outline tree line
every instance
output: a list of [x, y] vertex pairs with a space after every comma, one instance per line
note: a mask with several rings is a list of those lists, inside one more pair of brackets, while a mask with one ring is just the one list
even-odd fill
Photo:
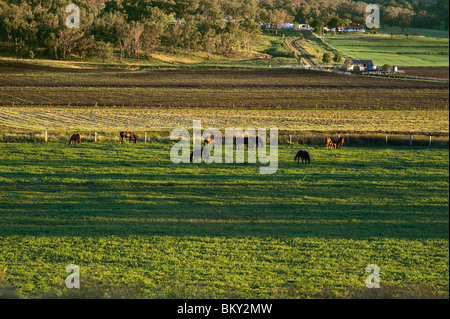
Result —
[[[107, 61], [116, 51], [118, 57], [139, 59], [152, 57], [157, 50], [173, 53], [182, 51], [190, 55], [194, 51], [203, 51], [210, 57], [214, 54], [230, 56], [250, 52], [259, 38], [262, 29], [274, 29], [276, 34], [282, 23], [289, 22], [319, 27], [327, 24], [331, 27], [352, 22], [364, 24], [365, 20], [367, 3], [361, 1], [343, 0], [151, 0], [32, 0], [25, 1], [8, 0], [0, 0], [0, 41], [11, 46], [18, 57], [31, 58], [39, 56], [63, 59], [73, 56], [83, 59], [88, 56], [95, 56]], [[382, 9], [382, 22], [391, 26], [437, 28], [448, 28], [448, 1], [402, 0], [376, 1], [370, 3], [378, 3]], [[68, 29], [65, 24], [68, 13], [64, 10], [71, 2], [80, 7], [80, 29]]]

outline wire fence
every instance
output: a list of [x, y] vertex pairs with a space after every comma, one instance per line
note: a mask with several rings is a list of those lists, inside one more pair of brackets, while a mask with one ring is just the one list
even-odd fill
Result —
[[[445, 147], [449, 147], [449, 136], [442, 134], [410, 134], [404, 133], [400, 134], [386, 133], [334, 133], [293, 131], [279, 131], [279, 145], [315, 145], [320, 146], [325, 143], [325, 138], [330, 137], [337, 140], [340, 136], [344, 137], [346, 146], [414, 146]], [[63, 134], [57, 131], [41, 131], [43, 132], [4, 133], [0, 133], [0, 143], [69, 143], [72, 134]], [[78, 132], [82, 138], [82, 143], [121, 143], [120, 133], [106, 132], [84, 131], [86, 132]], [[138, 143], [170, 143], [170, 131], [147, 131], [145, 132], [135, 132], [138, 137]], [[124, 143], [129, 143], [129, 140], [124, 139]]]

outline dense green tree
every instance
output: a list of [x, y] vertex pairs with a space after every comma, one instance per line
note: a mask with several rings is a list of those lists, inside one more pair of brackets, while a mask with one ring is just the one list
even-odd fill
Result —
[[295, 15], [295, 22], [299, 23], [300, 24], [306, 24], [310, 22], [311, 15], [311, 11], [312, 11], [310, 6], [306, 4], [303, 4], [297, 11]]
[[336, 29], [340, 26], [342, 26], [346, 24], [346, 21], [337, 17], [333, 17], [328, 23], [327, 26], [331, 29]]
[[215, 30], [211, 28], [207, 30], [202, 39], [202, 46], [203, 48], [206, 52], [208, 56], [208, 60], [212, 59], [211, 58], [211, 55], [216, 51], [218, 46], [220, 43], [220, 39], [217, 34]]
[[16, 55], [20, 57], [34, 57], [33, 48], [35, 44], [37, 31], [37, 23], [33, 18], [33, 14], [30, 6], [25, 3], [19, 3], [21, 4], [2, 5], [2, 26], [5, 30], [7, 35], [6, 40], [13, 43], [14, 45]]
[[270, 23], [275, 27], [276, 33], [277, 35], [279, 29], [282, 24], [290, 21], [291, 20], [289, 15], [287, 11], [283, 10], [275, 9], [270, 15]]
[[181, 43], [183, 47], [187, 50], [189, 56], [191, 55], [191, 51], [192, 49], [196, 49], [199, 44], [200, 44], [201, 36], [200, 32], [198, 30], [197, 23], [197, 19], [188, 18], [184, 24], [183, 23], [181, 34]]
[[334, 56], [333, 61], [338, 63], [342, 62], [343, 57], [341, 53], [340, 52], [336, 52], [336, 54]]
[[322, 20], [318, 19], [316, 19], [311, 23], [311, 27], [315, 29], [314, 32], [318, 33], [316, 34], [321, 34], [323, 30], [323, 28], [325, 24]]
[[96, 48], [97, 56], [101, 58], [103, 62], [105, 62], [110, 59], [113, 58], [114, 49], [113, 45], [109, 42], [106, 42], [100, 41], [96, 43]]
[[63, 50], [62, 59], [65, 60], [68, 53], [69, 54], [75, 47], [79, 36], [75, 30], [71, 29], [63, 29], [59, 30], [59, 43]]
[[241, 29], [242, 31], [241, 36], [241, 40], [245, 51], [250, 52], [252, 49], [253, 45], [257, 42], [259, 34], [261, 33], [261, 30], [258, 24], [256, 24], [254, 20], [250, 19], [247, 19], [241, 22]]
[[413, 11], [408, 9], [402, 9], [399, 14], [397, 19], [398, 27], [399, 25], [402, 29], [403, 32], [406, 27], [410, 27], [413, 20], [413, 16], [415, 15]]
[[333, 59], [333, 55], [331, 53], [327, 52], [323, 55], [322, 62], [325, 64], [329, 64], [331, 63]]

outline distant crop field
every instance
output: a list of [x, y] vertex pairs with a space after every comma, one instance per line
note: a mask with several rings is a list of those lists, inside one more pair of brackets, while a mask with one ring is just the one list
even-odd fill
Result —
[[0, 104], [4, 106], [57, 106], [78, 107], [88, 106], [129, 107], [200, 107], [210, 110], [216, 108], [229, 108], [262, 109], [266, 108], [285, 109], [350, 109], [393, 110], [448, 109], [448, 84], [436, 82], [378, 79], [301, 70], [171, 70], [157, 71], [141, 70], [131, 71], [112, 69], [107, 70], [85, 69], [68, 69], [52, 68], [23, 64], [0, 62], [0, 69], [3, 74], [0, 80]]
[[[141, 144], [85, 143], [80, 147], [69, 148], [65, 143], [0, 143], [0, 268], [6, 270], [0, 282], [0, 293], [29, 298], [74, 296], [78, 293], [64, 289], [65, 266], [74, 263], [80, 266], [83, 297], [174, 298], [367, 298], [379, 296], [387, 298], [448, 298], [449, 279], [448, 236], [449, 148], [397, 147], [346, 147], [336, 150], [301, 145], [280, 147], [278, 173], [271, 176], [258, 175], [259, 164], [192, 164], [174, 165], [169, 158], [170, 144], [161, 143]], [[365, 289], [366, 266], [375, 263], [381, 268], [381, 290]], [[310, 166], [294, 163], [293, 158], [299, 148], [308, 150], [313, 158]]]
[[428, 38], [412, 37], [408, 38], [395, 36], [394, 38], [375, 38], [365, 37], [350, 39], [329, 38], [325, 41], [337, 49], [357, 58], [371, 60], [377, 65], [381, 65], [388, 64], [407, 67], [408, 66], [449, 66], [449, 40], [444, 38]]
[[409, 67], [403, 69], [408, 76], [414, 76], [422, 78], [427, 78], [449, 80], [449, 67]]

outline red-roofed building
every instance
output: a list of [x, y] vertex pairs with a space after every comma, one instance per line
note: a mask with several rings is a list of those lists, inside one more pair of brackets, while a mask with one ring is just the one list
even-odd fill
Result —
[[366, 31], [364, 27], [356, 23], [351, 24], [353, 25], [347, 26], [338, 26], [337, 31], [340, 32], [364, 32]]

